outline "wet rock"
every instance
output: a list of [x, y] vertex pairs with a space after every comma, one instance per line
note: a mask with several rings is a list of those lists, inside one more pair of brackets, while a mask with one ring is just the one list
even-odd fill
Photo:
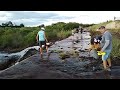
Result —
[[0, 70], [3, 70], [15, 64], [19, 58], [20, 56], [13, 55], [13, 56], [5, 58], [6, 59], [0, 60]]
[[39, 53], [40, 52], [35, 49], [31, 49], [28, 51], [27, 52], [19, 61], [19, 62], [35, 54]]
[[90, 51], [90, 56], [96, 59], [100, 58], [99, 57], [96, 50], [94, 49]]
[[5, 56], [3, 57], [7, 57], [9, 56]]
[[0, 70], [3, 70], [13, 65], [15, 65], [19, 60], [19, 62], [37, 53], [38, 51], [34, 49], [31, 49], [28, 51], [27, 52], [21, 59], [20, 56], [16, 55], [6, 56], [8, 55], [4, 56], [5, 57], [1, 60], [0, 61]]
[[111, 61], [114, 66], [120, 66], [120, 57], [111, 57], [111, 60], [113, 61]]
[[62, 49], [64, 48], [59, 48]]
[[62, 70], [65, 72], [67, 72], [67, 70]]
[[80, 50], [82, 49], [78, 50], [81, 52], [85, 52], [85, 50]]

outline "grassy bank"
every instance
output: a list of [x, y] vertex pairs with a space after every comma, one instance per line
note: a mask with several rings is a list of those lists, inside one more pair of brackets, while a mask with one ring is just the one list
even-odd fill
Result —
[[[14, 29], [16, 28], [12, 29], [8, 28], [3, 30], [0, 30], [0, 49], [3, 50], [9, 50], [7, 51], [12, 50], [20, 50], [27, 47], [37, 45], [36, 41], [36, 37], [37, 33], [39, 30], [39, 28], [35, 27], [37, 28], [33, 28], [29, 27], [31, 28], [26, 28]], [[69, 36], [70, 34], [71, 36], [71, 32], [70, 30], [66, 31], [58, 31], [54, 30], [52, 31], [46, 30], [46, 35], [48, 39], [48, 41], [53, 41], [54, 39], [54, 41], [59, 39], [63, 39]]]
[[[36, 38], [36, 36], [38, 32], [41, 29], [38, 27], [30, 27], [14, 28], [8, 27], [2, 28], [1, 26], [0, 31], [0, 51], [18, 51], [31, 46], [37, 45]], [[46, 30], [45, 30], [47, 38], [49, 42], [52, 41], [60, 40], [66, 38], [71, 35], [71, 30], [75, 28], [78, 28], [79, 26], [79, 24], [77, 23], [68, 23], [58, 22], [60, 23], [53, 24], [45, 27]]]
[[114, 57], [120, 57], [120, 29], [116, 30], [117, 29], [111, 29], [113, 30], [109, 30], [112, 34], [113, 37], [112, 40], [113, 49], [111, 54], [113, 58]]

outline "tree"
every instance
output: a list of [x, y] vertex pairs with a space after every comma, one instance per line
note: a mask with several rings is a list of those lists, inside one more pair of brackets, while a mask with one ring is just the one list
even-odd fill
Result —
[[74, 22], [70, 22], [68, 23], [64, 26], [65, 31], [66, 30], [71, 30], [75, 28], [79, 28], [79, 23]]
[[7, 27], [12, 27], [13, 25], [14, 24], [10, 21], [9, 21], [5, 23], [2, 23], [2, 26]]
[[2, 26], [5, 26], [5, 23], [2, 23]]
[[20, 27], [24, 27], [24, 24], [22, 23], [21, 22]]
[[6, 23], [8, 24], [8, 26], [12, 27], [13, 25], [14, 24], [10, 21]]

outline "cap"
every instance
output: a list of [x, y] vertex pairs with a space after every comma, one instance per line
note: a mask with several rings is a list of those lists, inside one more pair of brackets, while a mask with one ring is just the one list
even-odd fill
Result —
[[44, 27], [44, 24], [39, 25], [42, 27]]
[[45, 30], [45, 28], [43, 27], [40, 29]]

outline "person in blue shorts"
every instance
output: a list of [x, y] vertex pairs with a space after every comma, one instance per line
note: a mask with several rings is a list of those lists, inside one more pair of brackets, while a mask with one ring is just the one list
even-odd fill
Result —
[[102, 26], [97, 30], [100, 31], [102, 35], [102, 39], [100, 45], [101, 43], [101, 48], [103, 48], [99, 51], [104, 52], [105, 52], [105, 55], [102, 55], [103, 66], [105, 70], [111, 71], [110, 67], [111, 69], [111, 65], [110, 54], [112, 50], [112, 36], [110, 32], [104, 27], [106, 26]]

